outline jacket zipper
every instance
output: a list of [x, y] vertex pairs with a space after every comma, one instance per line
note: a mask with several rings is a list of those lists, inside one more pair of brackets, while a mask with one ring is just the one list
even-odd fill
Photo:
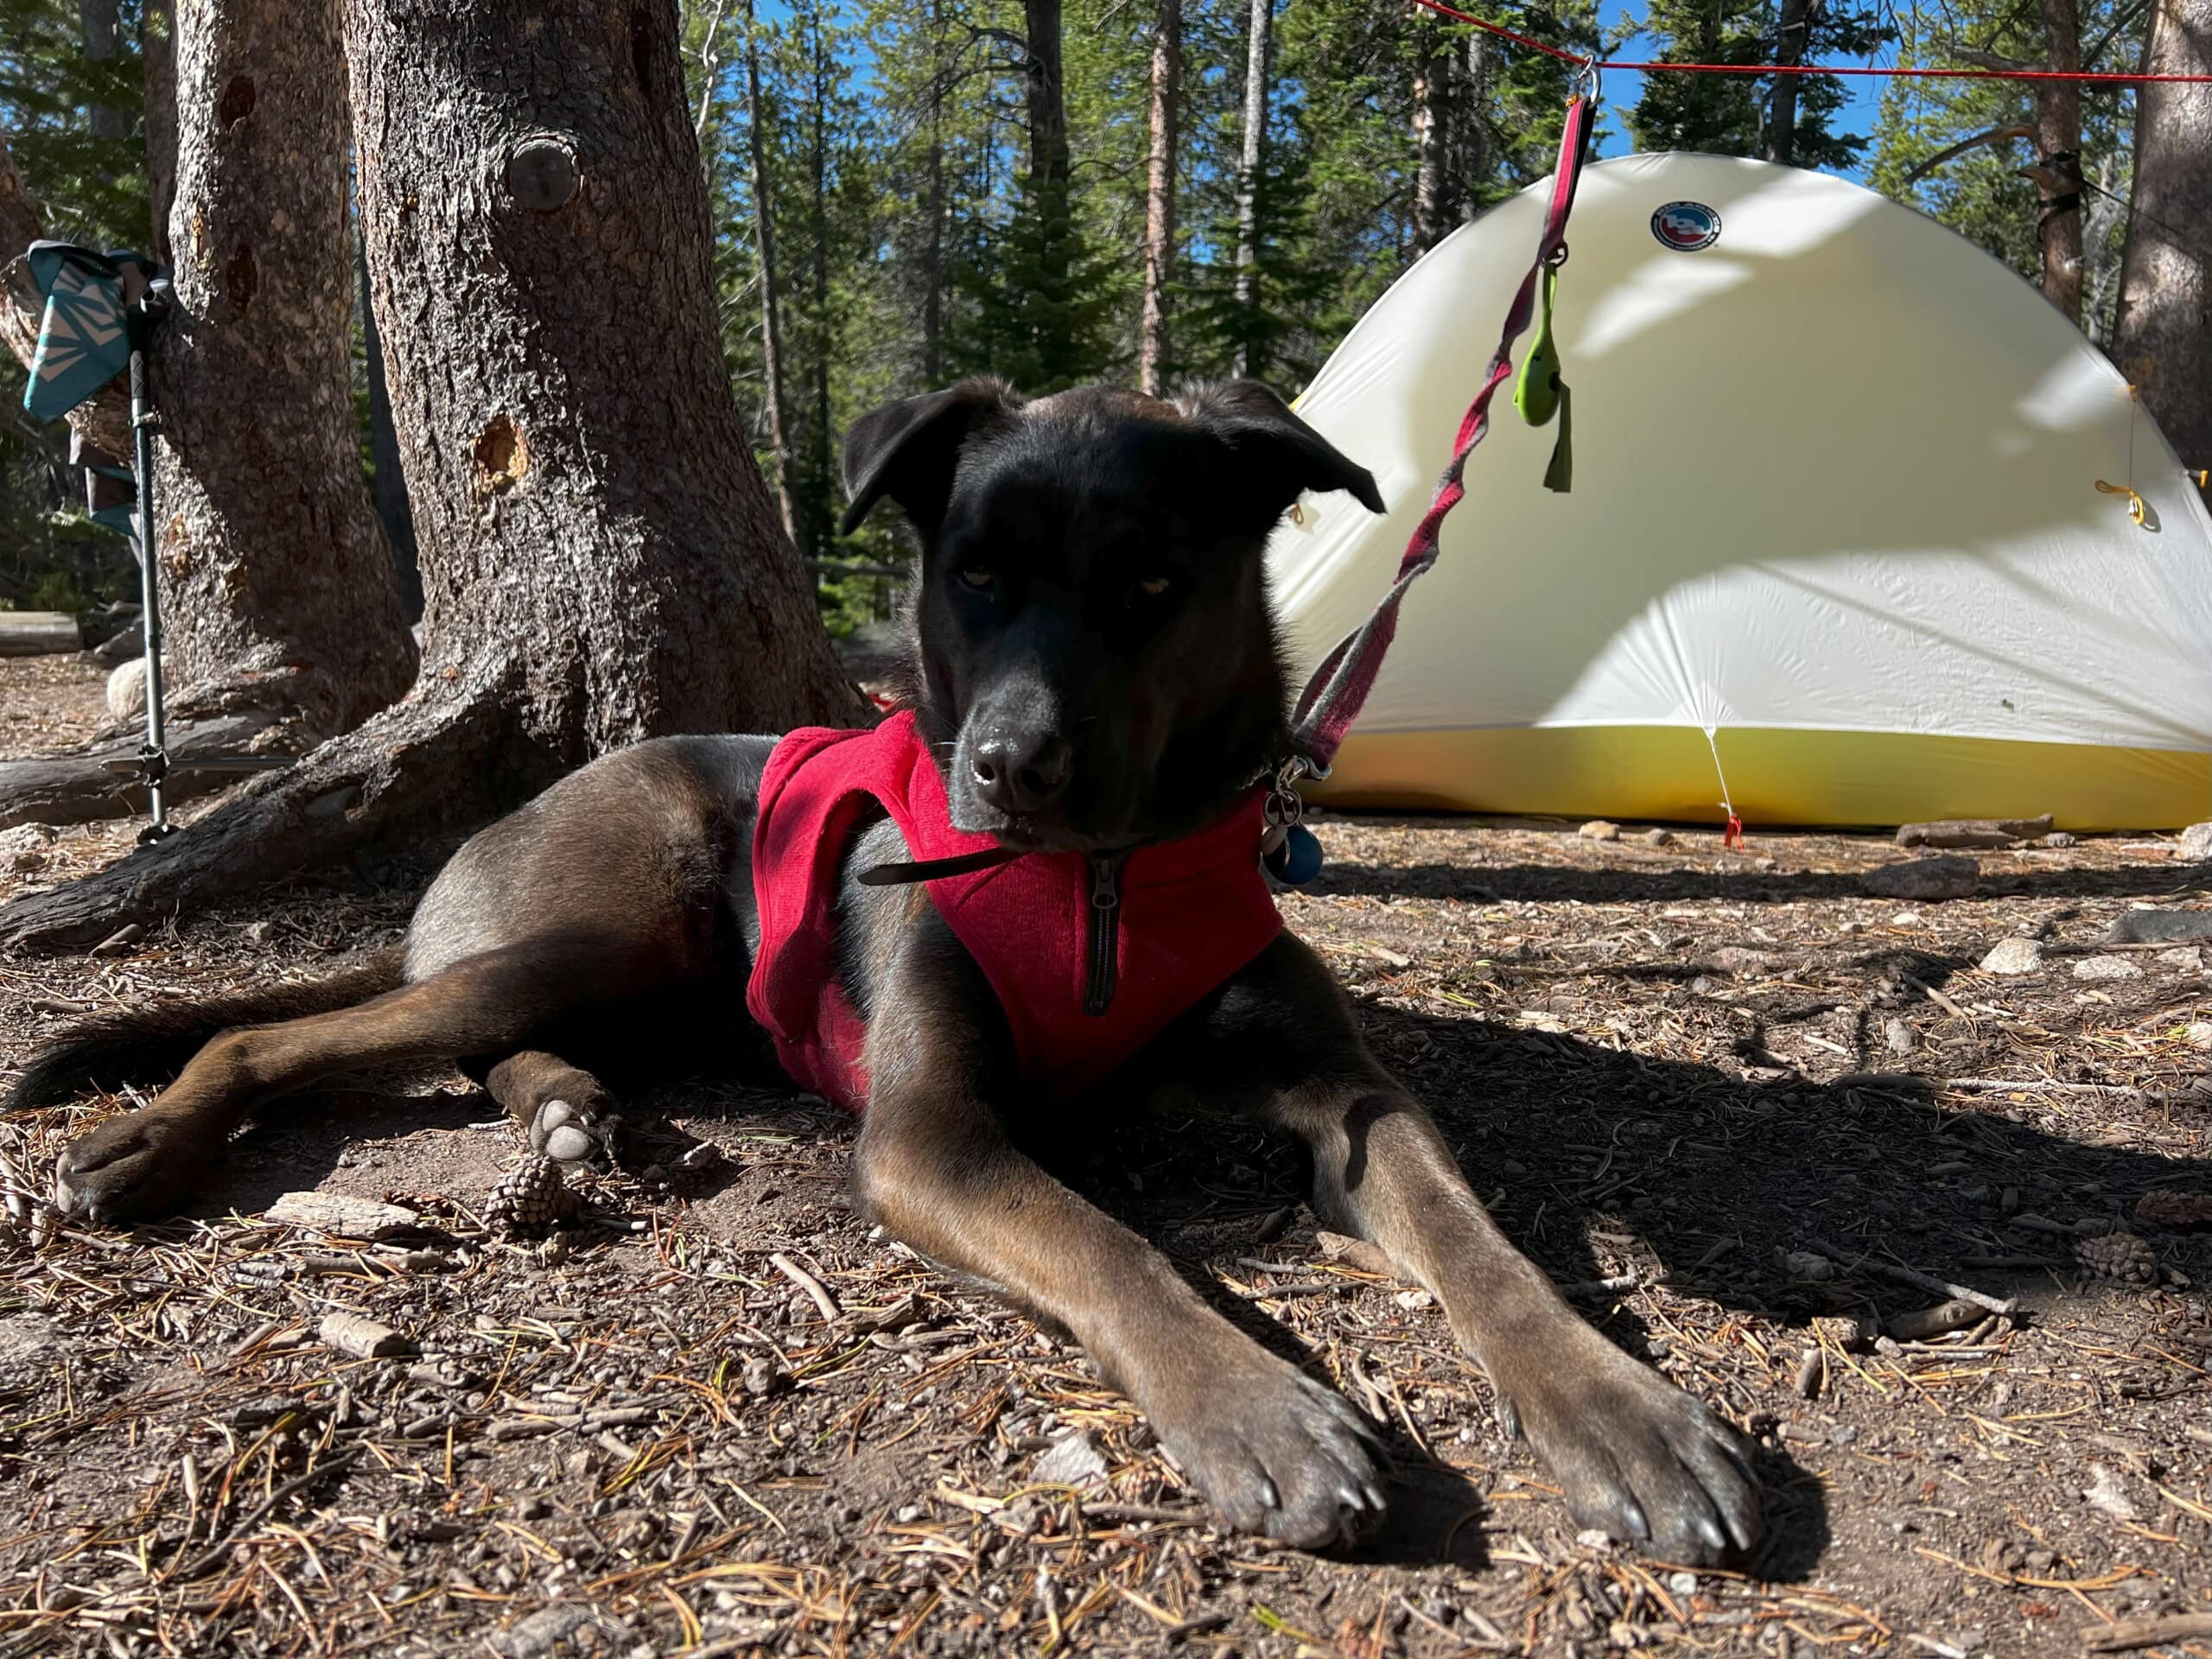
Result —
[[1121, 897], [1117, 880], [1124, 855], [1098, 854], [1090, 858], [1090, 909], [1089, 926], [1089, 969], [1085, 1014], [1095, 1017], [1107, 1013], [1116, 992], [1118, 972], [1118, 927]]

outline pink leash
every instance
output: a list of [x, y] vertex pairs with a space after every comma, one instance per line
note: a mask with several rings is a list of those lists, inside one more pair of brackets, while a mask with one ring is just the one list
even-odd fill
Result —
[[1511, 349], [1532, 321], [1543, 271], [1566, 255], [1564, 235], [1581, 168], [1592, 117], [1592, 101], [1578, 93], [1567, 105], [1550, 202], [1535, 257], [1514, 299], [1486, 378], [1459, 425], [1452, 457], [1440, 480], [1430, 505], [1412, 534], [1390, 588], [1367, 620], [1334, 647], [1315, 671], [1300, 696], [1292, 724], [1293, 758], [1276, 783], [1279, 794], [1295, 784], [1297, 770], [1324, 778], [1371, 690], [1395, 635], [1402, 601], [1413, 582], [1437, 563], [1440, 524], [1466, 493], [1462, 477], [1467, 457], [1488, 432], [1490, 401], [1513, 372]]

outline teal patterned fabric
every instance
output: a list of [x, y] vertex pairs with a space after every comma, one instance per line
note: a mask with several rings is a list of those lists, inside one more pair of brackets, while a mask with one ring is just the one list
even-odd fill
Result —
[[156, 270], [143, 256], [125, 252], [102, 253], [67, 244], [39, 241], [27, 251], [28, 266], [46, 302], [40, 335], [24, 397], [24, 408], [36, 420], [59, 419], [128, 368], [130, 347], [125, 309]]

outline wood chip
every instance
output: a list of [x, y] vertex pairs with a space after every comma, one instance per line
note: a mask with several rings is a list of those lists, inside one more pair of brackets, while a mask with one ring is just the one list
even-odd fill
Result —
[[423, 1224], [419, 1214], [403, 1206], [309, 1191], [285, 1193], [264, 1212], [267, 1220], [299, 1227], [318, 1233], [355, 1239], [377, 1240], [399, 1232], [420, 1230]]
[[327, 1315], [318, 1328], [318, 1337], [327, 1345], [358, 1359], [375, 1359], [406, 1357], [416, 1351], [413, 1340], [388, 1326], [356, 1314], [340, 1312]]
[[2123, 1619], [2104, 1627], [2092, 1627], [2082, 1633], [2081, 1640], [2089, 1651], [2101, 1653], [2123, 1652], [2198, 1638], [2212, 1637], [2212, 1613], [2191, 1613], [2154, 1618]]

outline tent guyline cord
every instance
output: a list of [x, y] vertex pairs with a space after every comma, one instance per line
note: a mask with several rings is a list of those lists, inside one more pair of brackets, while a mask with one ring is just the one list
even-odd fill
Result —
[[2212, 84], [2212, 74], [1894, 67], [1754, 64], [1747, 65], [1691, 62], [1643, 62], [1608, 60], [1599, 63], [1592, 55], [1572, 53], [1435, 0], [1411, 0], [1412, 3], [1571, 65], [1641, 73], [1698, 73], [1719, 74], [1821, 76], [1944, 79], [2052, 81], [2088, 84]]

